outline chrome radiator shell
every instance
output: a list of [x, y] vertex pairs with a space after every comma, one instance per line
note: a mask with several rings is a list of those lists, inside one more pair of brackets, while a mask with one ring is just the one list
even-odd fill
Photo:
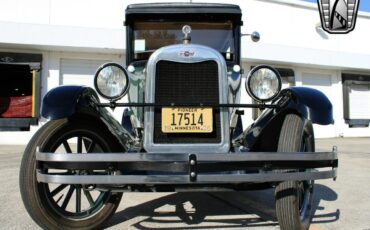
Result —
[[[159, 49], [152, 54], [148, 62], [146, 70], [146, 84], [145, 103], [155, 103], [155, 84], [156, 66], [159, 61], [167, 61], [183, 63], [197, 63], [207, 61], [213, 61], [217, 63], [218, 69], [219, 95], [219, 104], [228, 104], [228, 87], [227, 68], [225, 60], [219, 52], [211, 48], [205, 46], [189, 44], [181, 44], [179, 45], [172, 45]], [[221, 140], [219, 143], [211, 143], [205, 144], [201, 143], [193, 144], [189, 144], [175, 143], [177, 144], [154, 143], [153, 137], [154, 129], [154, 107], [146, 107], [144, 113], [144, 149], [149, 153], [185, 153], [207, 153], [211, 152], [218, 153], [224, 153], [228, 152], [230, 147], [229, 120], [229, 112], [228, 108], [220, 108]]]

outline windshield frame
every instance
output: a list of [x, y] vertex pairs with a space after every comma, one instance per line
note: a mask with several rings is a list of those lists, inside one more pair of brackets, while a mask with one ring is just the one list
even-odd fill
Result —
[[[144, 62], [148, 59], [143, 59], [139, 60], [135, 59], [134, 41], [135, 37], [134, 34], [135, 32], [134, 27], [134, 23], [130, 24], [126, 24], [126, 31], [127, 36], [126, 41], [126, 52], [127, 50], [126, 57], [126, 62], [127, 66], [134, 62], [139, 62], [144, 61]], [[231, 21], [232, 27], [232, 38], [234, 46], [234, 54], [232, 59], [225, 59], [227, 63], [231, 63], [240, 65], [240, 53], [241, 55], [240, 48], [241, 32], [240, 25], [236, 25], [235, 23]], [[224, 20], [222, 21], [218, 21], [212, 22], [208, 21], [204, 21], [204, 23], [225, 23], [230, 21]], [[156, 21], [151, 20], [149, 21], [138, 21], [138, 23], [141, 22], [158, 22]], [[177, 20], [173, 21], [167, 21], [167, 20], [163, 22], [177, 22]], [[190, 21], [189, 24], [191, 23], [195, 23], [194, 21]], [[196, 44], [196, 42], [193, 43]]]

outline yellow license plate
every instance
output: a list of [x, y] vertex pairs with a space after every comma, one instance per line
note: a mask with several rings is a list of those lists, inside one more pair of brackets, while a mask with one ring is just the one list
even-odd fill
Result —
[[213, 115], [212, 108], [200, 108], [178, 107], [173, 108], [162, 108], [162, 132], [165, 133], [211, 133], [213, 130]]

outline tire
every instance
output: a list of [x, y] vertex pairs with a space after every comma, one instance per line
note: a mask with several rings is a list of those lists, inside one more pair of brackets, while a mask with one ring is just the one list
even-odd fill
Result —
[[[88, 187], [80, 185], [58, 185], [42, 183], [38, 183], [36, 177], [36, 164], [35, 151], [38, 146], [42, 152], [53, 152], [63, 150], [63, 146], [67, 152], [72, 152], [72, 145], [68, 142], [77, 135], [77, 153], [82, 152], [84, 144], [87, 153], [96, 151], [109, 152], [113, 152], [117, 146], [111, 134], [104, 128], [94, 123], [81, 120], [70, 121], [66, 119], [50, 121], [39, 129], [37, 133], [33, 136], [26, 148], [22, 160], [20, 170], [20, 190], [22, 199], [25, 207], [28, 213], [35, 222], [43, 229], [94, 229], [101, 228], [108, 219], [112, 216], [119, 205], [123, 193], [91, 191]], [[77, 174], [75, 171], [69, 170], [64, 173]], [[75, 211], [72, 203], [74, 199], [75, 205]], [[105, 174], [109, 172], [101, 172]]]
[[[282, 230], [304, 230], [309, 228], [311, 220], [311, 216], [313, 197], [313, 185], [314, 181], [286, 181], [278, 184], [275, 190], [275, 202], [277, 219]], [[288, 114], [285, 119], [281, 130], [278, 145], [278, 152], [315, 152], [313, 128], [311, 123], [294, 114]]]

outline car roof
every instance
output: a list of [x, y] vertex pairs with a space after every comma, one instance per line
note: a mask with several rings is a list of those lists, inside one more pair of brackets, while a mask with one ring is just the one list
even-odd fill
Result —
[[241, 19], [241, 15], [242, 15], [240, 7], [238, 5], [228, 4], [204, 3], [146, 3], [142, 4], [132, 4], [127, 6], [126, 11], [126, 20], [125, 25], [130, 24], [136, 21], [161, 21], [165, 20], [188, 21], [223, 21], [230, 20], [237, 24], [242, 24]]

